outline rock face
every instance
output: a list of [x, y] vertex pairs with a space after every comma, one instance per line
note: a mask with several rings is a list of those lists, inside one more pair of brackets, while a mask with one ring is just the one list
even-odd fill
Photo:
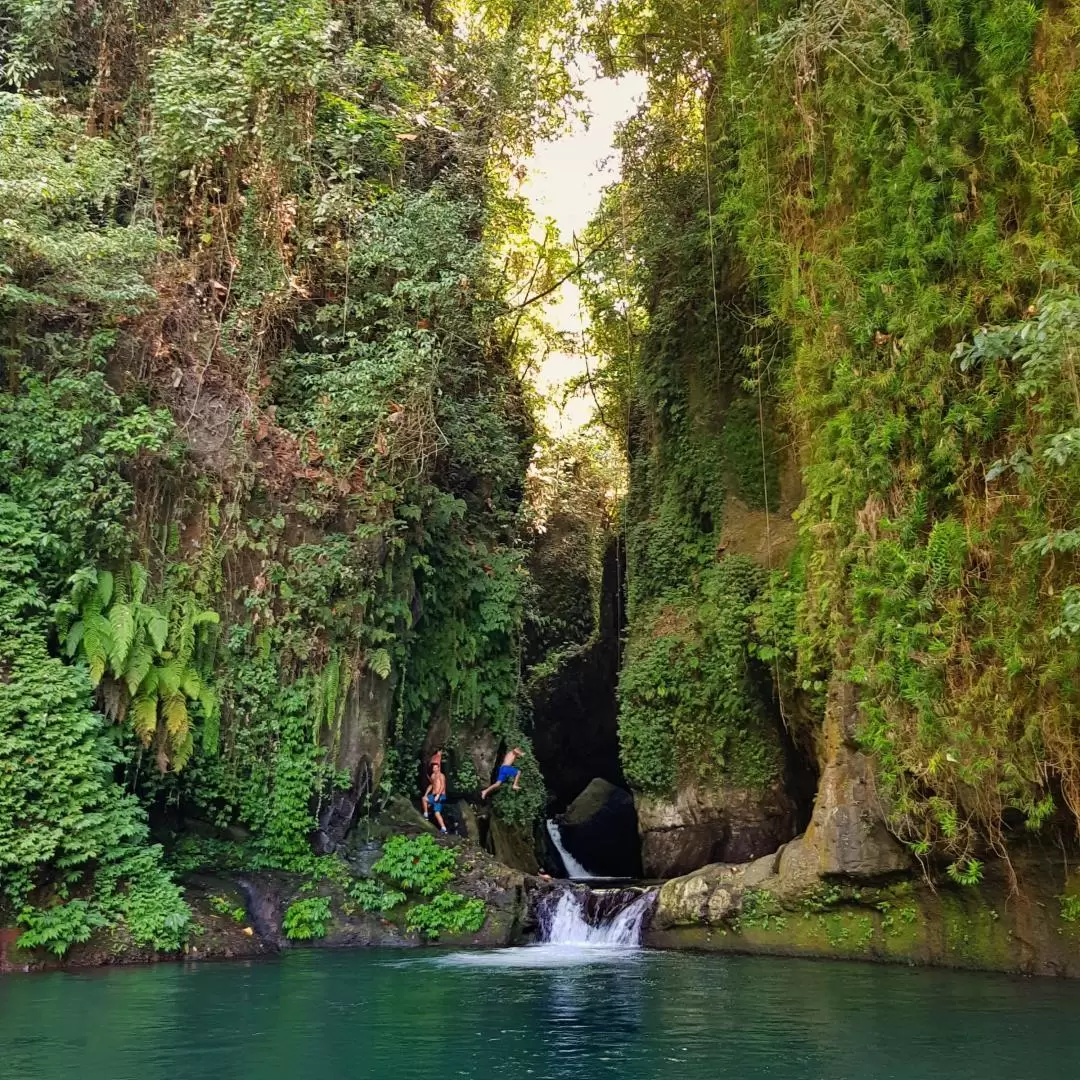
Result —
[[643, 873], [634, 800], [629, 792], [601, 778], [594, 778], [558, 819], [562, 841], [571, 854], [594, 875], [616, 877], [639, 877]]
[[624, 607], [619, 596], [622, 575], [617, 541], [612, 540], [605, 550], [600, 590], [599, 622], [592, 639], [567, 657], [556, 672], [535, 681], [531, 687], [534, 723], [533, 747], [548, 789], [558, 804], [565, 804], [576, 797], [595, 776], [616, 784], [624, 783], [618, 750], [616, 690], [620, 659], [620, 617]]
[[804, 838], [790, 845], [784, 856], [786, 877], [838, 876], [860, 881], [911, 870], [911, 859], [899, 842], [885, 827], [882, 810], [876, 791], [872, 760], [858, 749], [854, 737], [858, 718], [854, 685], [834, 677], [829, 693], [821, 742], [821, 773], [811, 821]]
[[339, 730], [331, 735], [330, 756], [336, 769], [347, 773], [350, 780], [347, 789], [334, 791], [321, 807], [313, 845], [318, 854], [326, 854], [335, 851], [352, 827], [362, 802], [378, 785], [384, 761], [396, 682], [393, 676], [383, 679], [369, 669], [353, 683], [346, 696], [344, 713]]
[[1012, 869], [1017, 875], [1020, 892], [1014, 892], [1009, 868], [999, 862], [988, 864], [982, 885], [968, 889], [942, 881], [932, 887], [921, 879], [909, 878], [869, 884], [833, 878], [800, 888], [786, 876], [784, 852], [740, 866], [712, 865], [663, 885], [645, 944], [655, 947], [688, 948], [720, 952], [830, 957], [1047, 975], [1080, 977], [1080, 923], [1068, 917], [1071, 911], [1059, 898], [1080, 896], [1080, 873], [1068, 874], [1063, 860], [1048, 860], [1044, 850], [1013, 854]]
[[796, 824], [795, 805], [778, 782], [766, 791], [726, 786], [707, 792], [690, 785], [680, 790], [674, 801], [661, 800], [638, 794], [635, 799], [640, 833], [643, 869], [647, 877], [665, 878], [683, 874], [710, 863], [747, 861], [774, 851], [794, 835]]
[[492, 814], [489, 819], [487, 839], [489, 848], [497, 861], [522, 873], [535, 874], [540, 869], [532, 836], [523, 829], [509, 825]]

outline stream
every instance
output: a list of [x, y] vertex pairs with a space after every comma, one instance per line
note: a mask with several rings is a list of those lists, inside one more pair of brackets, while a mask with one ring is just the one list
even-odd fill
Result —
[[157, 966], [0, 979], [0, 1059], [3, 1076], [23, 1080], [395, 1080], [501, 1077], [714, 1080], [719, 1077], [741, 1080], [1052, 1080], [1075, 1077], [1080, 1060], [1080, 984], [839, 963], [648, 952], [624, 944], [565, 942], [488, 952], [296, 950], [269, 962]]

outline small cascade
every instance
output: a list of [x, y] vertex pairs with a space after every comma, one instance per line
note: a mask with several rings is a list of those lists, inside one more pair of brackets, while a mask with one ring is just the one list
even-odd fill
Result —
[[622, 947], [639, 947], [646, 920], [652, 913], [656, 899], [656, 890], [641, 891], [636, 889], [602, 890], [596, 891], [568, 888], [549, 892], [538, 898], [536, 908], [541, 942], [552, 945], [596, 945]]
[[592, 873], [581, 864], [566, 848], [562, 840], [560, 826], [552, 819], [547, 819], [546, 825], [549, 836], [562, 859], [568, 877], [577, 880], [589, 880], [595, 877]]

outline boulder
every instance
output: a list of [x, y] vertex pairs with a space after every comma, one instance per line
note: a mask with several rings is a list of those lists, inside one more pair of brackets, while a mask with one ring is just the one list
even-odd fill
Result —
[[525, 874], [536, 874], [540, 869], [531, 835], [521, 827], [509, 825], [493, 814], [490, 818], [488, 830], [488, 846], [497, 861], [506, 866]]
[[703, 790], [693, 784], [683, 787], [671, 801], [640, 795], [635, 799], [642, 844], [643, 869], [646, 876], [664, 878], [685, 874], [710, 863], [723, 862], [732, 863], [748, 861], [774, 852], [795, 834], [796, 809], [780, 782], [763, 790], [724, 785], [712, 790]]
[[614, 877], [640, 877], [642, 870], [637, 818], [633, 798], [628, 791], [600, 778], [593, 778], [557, 820], [562, 841], [569, 853], [594, 875]]

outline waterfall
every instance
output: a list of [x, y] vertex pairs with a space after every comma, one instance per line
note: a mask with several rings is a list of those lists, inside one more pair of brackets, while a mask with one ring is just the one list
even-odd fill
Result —
[[547, 831], [552, 842], [562, 858], [568, 878], [580, 880], [588, 880], [595, 876], [580, 863], [566, 848], [562, 840], [560, 826], [553, 820], [549, 818], [546, 822]]
[[592, 945], [634, 947], [639, 946], [646, 919], [652, 914], [657, 892], [628, 889], [594, 891], [568, 888], [549, 892], [538, 899], [536, 909], [541, 942], [553, 945]]

